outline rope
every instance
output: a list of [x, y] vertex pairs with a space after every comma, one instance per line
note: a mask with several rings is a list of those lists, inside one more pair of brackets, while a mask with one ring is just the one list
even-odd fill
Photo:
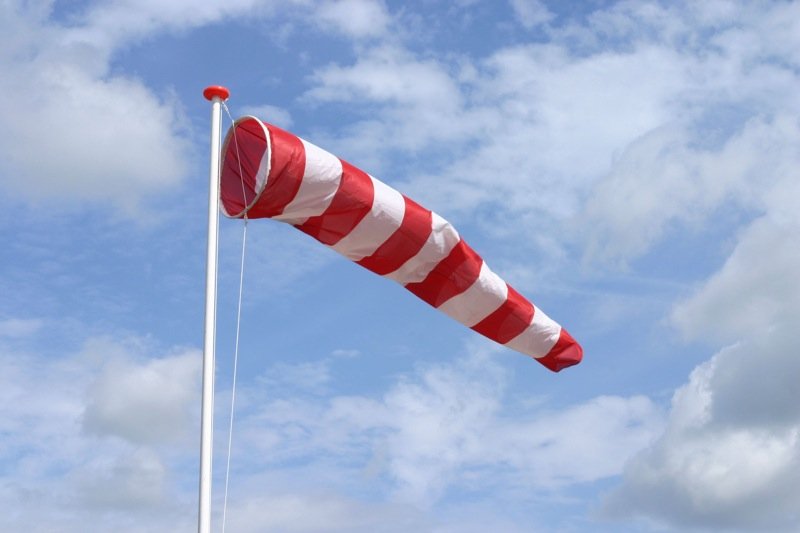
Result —
[[[229, 491], [231, 457], [232, 453], [232, 442], [237, 378], [240, 338], [241, 314], [243, 295], [243, 288], [244, 268], [246, 249], [248, 217], [245, 211], [243, 218], [244, 222], [243, 227], [239, 286], [237, 308], [236, 328], [233, 364], [228, 440], [226, 464], [222, 522], [222, 533], [225, 532]], [[242, 179], [242, 199], [246, 201], [238, 142], [236, 135], [236, 128], [232, 127], [233, 138], [237, 156], [237, 162], [239, 166], [239, 174]], [[223, 102], [223, 107], [234, 126], [235, 122], [226, 104]]]
[[237, 314], [233, 368], [232, 387], [230, 409], [230, 417], [228, 441], [226, 465], [222, 525], [222, 533], [224, 533], [226, 524], [228, 496], [229, 492], [230, 468], [231, 459], [235, 401], [237, 377], [240, 333], [242, 300], [243, 292], [243, 283], [247, 230], [247, 219], [245, 216], [243, 228], [239, 288], [237, 308]]

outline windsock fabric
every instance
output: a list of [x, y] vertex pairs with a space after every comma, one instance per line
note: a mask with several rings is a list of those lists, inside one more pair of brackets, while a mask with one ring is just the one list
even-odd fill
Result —
[[222, 211], [229, 217], [270, 218], [289, 223], [353, 261], [377, 274], [393, 280], [427, 303], [479, 333], [512, 349], [532, 357], [554, 372], [576, 364], [582, 359], [582, 349], [569, 333], [500, 278], [460, 236], [449, 222], [361, 170], [306, 141], [277, 127], [248, 116], [236, 120], [224, 142], [220, 190]]

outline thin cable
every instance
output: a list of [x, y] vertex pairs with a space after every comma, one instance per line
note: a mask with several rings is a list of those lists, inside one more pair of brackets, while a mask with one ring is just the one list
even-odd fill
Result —
[[[245, 211], [243, 218], [244, 222], [243, 228], [238, 299], [233, 367], [231, 399], [230, 408], [228, 443], [226, 463], [222, 524], [222, 533], [225, 533], [227, 514], [227, 509], [229, 490], [231, 456], [235, 406], [236, 386], [237, 382], [242, 302], [243, 298], [243, 289], [244, 267], [246, 251], [248, 217]], [[242, 198], [246, 208], [246, 200], [238, 141], [236, 134], [235, 122], [227, 106], [223, 101], [223, 106], [232, 123], [233, 137], [242, 189]]]
[[230, 410], [230, 419], [228, 441], [223, 508], [222, 527], [222, 533], [224, 533], [226, 524], [228, 495], [229, 491], [230, 467], [232, 452], [232, 443], [237, 376], [241, 318], [241, 314], [243, 294], [243, 287], [244, 267], [246, 250], [247, 224], [248, 220], [245, 217], [243, 226], [242, 249], [241, 253], [240, 274], [239, 288], [237, 310], [237, 316], [235, 342], [233, 366], [232, 388]]

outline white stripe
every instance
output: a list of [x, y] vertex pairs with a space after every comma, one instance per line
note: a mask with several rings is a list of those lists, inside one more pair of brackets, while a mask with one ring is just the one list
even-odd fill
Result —
[[460, 236], [452, 225], [447, 220], [432, 212], [432, 231], [425, 243], [418, 253], [407, 261], [395, 271], [384, 276], [403, 285], [424, 280], [427, 276], [443, 259], [447, 257], [460, 240]]
[[441, 304], [438, 309], [468, 327], [472, 327], [497, 309], [506, 301], [508, 293], [508, 285], [483, 262], [481, 266], [479, 277], [468, 289]]
[[369, 175], [374, 187], [374, 196], [371, 210], [356, 226], [351, 232], [335, 244], [332, 248], [353, 261], [357, 261], [374, 253], [401, 225], [405, 211], [405, 201], [401, 193]]
[[305, 168], [303, 178], [296, 195], [285, 207], [283, 213], [273, 218], [292, 224], [298, 225], [313, 216], [318, 216], [324, 213], [331, 203], [338, 189], [343, 171], [341, 161], [335, 156], [311, 143], [301, 139], [305, 152]]
[[519, 335], [505, 344], [505, 346], [517, 351], [524, 353], [536, 358], [545, 356], [551, 350], [558, 340], [561, 332], [561, 326], [544, 313], [541, 309], [535, 307], [533, 319], [530, 326]]
[[272, 151], [271, 138], [267, 126], [260, 120], [252, 116], [261, 127], [265, 136], [265, 142], [266, 146], [256, 176], [256, 182], [255, 186], [256, 198], [248, 208], [255, 204], [256, 200], [263, 191], [266, 186], [269, 173], [271, 169], [271, 149]]

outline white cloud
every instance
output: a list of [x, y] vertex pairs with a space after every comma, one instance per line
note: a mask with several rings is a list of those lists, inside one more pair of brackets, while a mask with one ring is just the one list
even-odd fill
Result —
[[390, 17], [383, 3], [375, 0], [331, 0], [323, 3], [317, 7], [316, 12], [320, 25], [332, 27], [353, 38], [376, 37], [385, 33], [390, 22]]
[[129, 357], [115, 355], [118, 346], [102, 340], [94, 340], [85, 349], [90, 356], [104, 361], [100, 373], [89, 387], [86, 408], [83, 418], [83, 428], [90, 433], [105, 436], [117, 436], [136, 444], [155, 444], [186, 437], [196, 424], [195, 414], [198, 397], [201, 354], [193, 350], [161, 359], [136, 360]]
[[[501, 368], [483, 356], [470, 356], [466, 360], [423, 368], [416, 375], [402, 377], [378, 399], [361, 396], [338, 396], [317, 400], [304, 399], [294, 393], [266, 392], [267, 398], [251, 403], [247, 414], [238, 417], [237, 454], [247, 457], [248, 471], [280, 469], [282, 464], [306, 465], [330, 483], [341, 485], [336, 472], [346, 471], [373, 479], [388, 479], [394, 499], [425, 508], [435, 505], [453, 489], [483, 491], [491, 486], [492, 493], [516, 497], [605, 478], [619, 473], [626, 458], [647, 445], [661, 429], [661, 413], [647, 398], [600, 397], [561, 411], [536, 410], [525, 414], [505, 415], [507, 376]], [[244, 394], [251, 399], [259, 393], [251, 390]]]
[[[89, 523], [94, 530], [158, 531], [188, 529], [194, 521], [194, 490], [186, 494], [182, 488], [196, 482], [195, 468], [185, 471], [184, 458], [196, 452], [195, 442], [168, 442], [175, 430], [165, 429], [164, 422], [197, 426], [196, 417], [189, 416], [177, 421], [173, 418], [174, 407], [159, 401], [135, 401], [148, 391], [158, 398], [170, 398], [170, 390], [200, 389], [198, 383], [181, 370], [187, 355], [167, 356], [150, 362], [142, 357], [147, 344], [137, 340], [116, 342], [104, 339], [89, 339], [81, 352], [44, 356], [16, 351], [0, 344], [0, 431], [4, 436], [0, 443], [0, 505], [5, 511], [2, 522], [4, 528], [16, 531], [85, 531]], [[141, 445], [141, 434], [108, 431], [123, 438], [88, 435], [81, 427], [87, 405], [101, 400], [114, 403], [115, 428], [131, 425], [151, 435], [159, 431], [162, 437]], [[113, 374], [106, 365], [106, 357], [114, 361], [116, 370], [127, 369], [131, 375]], [[156, 430], [143, 430], [138, 423], [145, 417]], [[144, 413], [120, 408], [124, 404], [129, 407], [151, 409]], [[177, 370], [167, 382], [159, 373]], [[167, 390], [154, 391], [153, 384], [158, 382]], [[141, 386], [141, 390], [131, 390], [132, 380]], [[102, 398], [99, 385], [108, 387]], [[116, 383], [117, 397], [110, 393]]]
[[82, 501], [90, 507], [101, 509], [119, 509], [137, 512], [143, 509], [162, 507], [167, 498], [167, 469], [160, 457], [153, 451], [145, 448], [134, 450], [129, 453], [115, 457], [101, 457], [79, 467], [72, 477], [71, 482], [75, 484]]
[[241, 109], [241, 115], [249, 115], [257, 117], [271, 124], [274, 124], [284, 129], [290, 129], [293, 122], [291, 115], [288, 111], [279, 107], [265, 104], [254, 106], [243, 106]]
[[[758, 206], [762, 213], [737, 234], [735, 247], [723, 265], [690, 296], [674, 306], [670, 320], [688, 338], [707, 342], [720, 341], [732, 343], [693, 371], [688, 383], [674, 394], [668, 428], [655, 445], [627, 465], [621, 486], [608, 498], [606, 513], [627, 518], [642, 516], [676, 527], [742, 530], [796, 530], [800, 521], [798, 509], [800, 489], [800, 419], [796, 406], [796, 384], [800, 379], [800, 354], [797, 349], [796, 325], [800, 319], [800, 295], [795, 278], [800, 266], [800, 226], [796, 144], [799, 136], [796, 121], [782, 119], [751, 123], [721, 151], [728, 156], [708, 159], [708, 167], [730, 165], [726, 176], [735, 178], [726, 183], [718, 172], [717, 179], [740, 202]], [[695, 175], [694, 184], [703, 191], [706, 177]]]
[[458, 88], [439, 64], [434, 61], [418, 61], [403, 50], [385, 46], [371, 50], [354, 65], [347, 67], [331, 65], [317, 71], [313, 76], [318, 85], [310, 90], [306, 96], [321, 102], [364, 99], [385, 103], [397, 103], [403, 105], [451, 106], [456, 105], [460, 99]]
[[[613, 476], [626, 456], [646, 445], [660, 426], [660, 413], [644, 398], [601, 397], [562, 411], [529, 410], [505, 413], [507, 376], [502, 367], [480, 355], [462, 361], [431, 366], [399, 379], [377, 396], [307, 396], [319, 383], [307, 376], [328, 375], [328, 366], [349, 360], [331, 357], [318, 364], [277, 366], [285, 379], [303, 378], [308, 386], [266, 387], [259, 383], [241, 388], [234, 446], [234, 472], [229, 527], [246, 531], [371, 531], [383, 523], [386, 531], [431, 530], [481, 531], [481, 526], [502, 525], [505, 531], [523, 531], [514, 520], [469, 506], [432, 510], [456, 488], [527, 501], [533, 494]], [[3, 524], [18, 530], [35, 514], [39, 519], [33, 531], [80, 531], [89, 520], [99, 529], [144, 531], [192, 528], [195, 490], [196, 464], [185, 460], [197, 452], [192, 442], [174, 440], [189, 425], [196, 431], [197, 419], [184, 408], [197, 403], [197, 353], [173, 351], [168, 355], [150, 359], [147, 341], [131, 339], [122, 343], [99, 337], [88, 340], [80, 352], [57, 360], [2, 351], [0, 385], [0, 432], [13, 437], [0, 441], [0, 503], [9, 510]], [[364, 498], [365, 486], [374, 493]]]
[[[800, 317], [800, 289], [796, 281], [800, 265], [800, 218], [797, 214], [800, 207], [800, 189], [797, 184], [800, 174], [795, 169], [800, 162], [800, 158], [785, 161], [783, 181], [767, 190], [766, 213], [754, 221], [739, 235], [737, 245], [723, 266], [691, 297], [677, 304], [671, 316], [673, 323], [689, 338], [715, 337], [729, 342], [744, 338], [771, 335], [771, 328], [790, 323]], [[788, 141], [800, 142], [800, 134], [786, 137]]]
[[[487, 226], [508, 227], [502, 219], [504, 213], [513, 212], [517, 223], [511, 233], [531, 235], [567, 232], [563, 220], [577, 212], [587, 187], [607, 172], [615, 154], [646, 133], [673, 119], [673, 96], [686, 85], [688, 65], [670, 47], [642, 46], [633, 53], [574, 55], [567, 46], [536, 44], [504, 48], [481, 60], [456, 57], [430, 59], [393, 45], [365, 51], [350, 65], [330, 65], [314, 72], [315, 86], [305, 94], [311, 101], [326, 103], [359, 103], [367, 117], [330, 137], [319, 135], [314, 141], [334, 151], [346, 146], [347, 157], [391, 182], [403, 180], [402, 191], [451, 217], [480, 210], [481, 215], [491, 218]], [[434, 163], [422, 167], [417, 163], [419, 153], [432, 154]], [[388, 166], [394, 155], [399, 165]], [[379, 169], [390, 168], [384, 176]]]
[[68, 205], [85, 201], [108, 204], [132, 214], [145, 195], [176, 186], [183, 179], [187, 166], [188, 147], [183, 134], [184, 127], [178, 106], [167, 95], [159, 97], [137, 80], [107, 73], [110, 50], [73, 39], [73, 30], [52, 23], [42, 9], [31, 13], [27, 6], [5, 5], [4, 26], [14, 26], [15, 30], [0, 36], [5, 53], [0, 58], [4, 74], [0, 86], [3, 94], [13, 95], [14, 103], [3, 115], [0, 137], [0, 172], [3, 187], [36, 204], [44, 199], [51, 206]]
[[347, 147], [347, 159], [357, 161], [359, 165], [377, 165], [381, 155], [394, 148], [409, 151], [422, 150], [434, 143], [469, 138], [473, 128], [466, 128], [461, 92], [456, 82], [447, 71], [447, 67], [436, 60], [419, 60], [405, 50], [393, 45], [385, 45], [368, 49], [354, 64], [347, 66], [329, 65], [314, 72], [312, 80], [314, 85], [303, 97], [310, 102], [324, 105], [341, 102], [357, 102], [371, 114], [366, 119], [351, 123], [344, 132], [338, 132], [327, 138], [323, 133], [311, 140], [327, 149], [336, 151], [341, 147]]
[[10, 319], [0, 320], [0, 337], [12, 338], [27, 337], [38, 331], [43, 326], [43, 321], [39, 319], [24, 319], [12, 318]]
[[[137, 78], [111, 72], [111, 61], [118, 51], [160, 32], [191, 29], [246, 15], [256, 18], [268, 18], [275, 14], [273, 2], [254, 0], [239, 0], [232, 2], [100, 2], [71, 14], [66, 23], [53, 20], [51, 3], [4, 3], [0, 39], [0, 66], [5, 74], [0, 81], [0, 92], [15, 99], [0, 119], [0, 187], [31, 204], [62, 208], [89, 203], [109, 206], [127, 216], [136, 216], [145, 197], [178, 187], [186, 176], [191, 155], [188, 134], [189, 127], [178, 101], [169, 93], [158, 94]], [[325, 3], [318, 11], [311, 2], [294, 2], [288, 15], [312, 21], [326, 20], [335, 30], [354, 38], [380, 33], [390, 19], [381, 3], [354, 0]], [[291, 118], [285, 113], [277, 115], [280, 123], [289, 125]]]
[[797, 512], [800, 490], [800, 423], [792, 390], [800, 377], [800, 359], [793, 342], [794, 332], [790, 326], [774, 329], [768, 336], [755, 341], [745, 341], [721, 351], [710, 361], [695, 369], [688, 383], [674, 394], [669, 426], [654, 446], [644, 451], [626, 466], [622, 485], [607, 498], [605, 512], [611, 516], [629, 518], [644, 516], [675, 527], [686, 527], [751, 531], [768, 529], [795, 530], [800, 519]]
[[335, 358], [348, 359], [352, 359], [357, 358], [361, 356], [361, 352], [356, 349], [347, 349], [341, 348], [343, 349], [336, 349], [331, 352], [331, 356]]
[[[98, 2], [77, 18], [80, 23], [71, 34], [75, 41], [90, 43], [101, 48], [110, 50], [127, 43], [158, 32], [184, 30], [213, 24], [228, 18], [257, 13], [267, 13], [273, 6], [272, 2], [261, 0], [233, 0], [225, 2], [178, 0], [167, 3], [152, 0], [138, 1]], [[303, 4], [301, 1], [288, 4]]]
[[276, 363], [268, 368], [258, 380], [270, 390], [280, 390], [303, 391], [320, 393], [325, 392], [325, 387], [331, 380], [329, 360], [316, 361], [299, 363]]
[[719, 148], [705, 148], [696, 146], [699, 134], [677, 125], [653, 131], [629, 147], [615, 163], [610, 174], [597, 184], [586, 207], [585, 222], [588, 259], [636, 258], [658, 242], [670, 224], [682, 223], [694, 226], [704, 221], [723, 205], [749, 210], [763, 210], [770, 191], [793, 173], [792, 166], [797, 159], [792, 147], [800, 137], [800, 131], [794, 121], [784, 118], [775, 120], [753, 119]]
[[[505, 227], [502, 213], [514, 212], [517, 234], [555, 235], [550, 243], [532, 243], [548, 256], [558, 256], [564, 239], [586, 247], [588, 259], [623, 263], [646, 252], [675, 223], [697, 224], [732, 198], [746, 209], [760, 208], [760, 188], [773, 182], [779, 170], [771, 161], [790, 162], [794, 135], [791, 116], [797, 111], [796, 76], [788, 65], [796, 64], [796, 49], [763, 36], [784, 35], [792, 42], [794, 4], [778, 5], [769, 10], [731, 10], [720, 4], [674, 7], [650, 3], [619, 3], [591, 14], [587, 23], [550, 28], [551, 43], [507, 47], [482, 60], [455, 57], [431, 59], [396, 45], [364, 50], [351, 65], [329, 65], [316, 71], [307, 98], [320, 103], [357, 102], [369, 113], [363, 120], [329, 137], [320, 134], [315, 140], [336, 152], [341, 146], [351, 158], [390, 181], [403, 180], [402, 190], [452, 216], [491, 206], [487, 227]], [[411, 155], [428, 149], [437, 163], [420, 168]], [[402, 165], [389, 168], [393, 154]], [[572, 216], [578, 223], [564, 224]]]
[[550, 22], [554, 17], [545, 4], [539, 0], [510, 0], [511, 7], [519, 21], [525, 28], [530, 29]]
[[250, 532], [281, 531], [289, 533], [310, 532], [370, 532], [379, 531], [387, 533], [427, 530], [425, 521], [421, 519], [419, 511], [407, 506], [392, 504], [368, 504], [320, 491], [309, 493], [285, 493], [268, 496], [249, 496], [232, 506], [229, 512], [229, 528], [234, 531], [246, 533]]
[[[453, 376], [438, 376], [431, 372], [425, 376], [427, 389], [414, 386], [398, 387], [386, 398], [397, 422], [396, 432], [389, 437], [389, 470], [397, 480], [400, 497], [417, 502], [436, 500], [451, 486], [491, 486], [497, 490], [525, 491], [550, 489], [606, 478], [619, 473], [626, 459], [635, 451], [649, 444], [660, 429], [660, 415], [647, 398], [600, 397], [557, 413], [537, 412], [534, 416], [509, 419], [501, 414], [499, 397], [482, 388], [483, 383], [452, 381]], [[495, 470], [502, 465], [510, 467], [512, 473], [500, 476]]]

